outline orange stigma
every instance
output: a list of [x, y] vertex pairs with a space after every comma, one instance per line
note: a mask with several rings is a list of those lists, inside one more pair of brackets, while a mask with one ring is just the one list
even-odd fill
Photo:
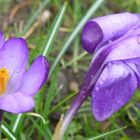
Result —
[[6, 90], [8, 82], [10, 77], [9, 72], [6, 68], [1, 68], [0, 71], [0, 96], [3, 95]]

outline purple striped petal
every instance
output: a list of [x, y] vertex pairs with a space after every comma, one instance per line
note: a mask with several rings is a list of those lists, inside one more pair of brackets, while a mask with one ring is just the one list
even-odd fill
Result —
[[140, 57], [138, 57], [136, 58], [124, 60], [122, 61], [129, 66], [134, 72], [137, 78], [138, 84], [139, 89], [140, 87]]
[[84, 49], [90, 53], [93, 53], [96, 47], [101, 45], [105, 43], [110, 40], [114, 40], [124, 35], [130, 29], [139, 22], [140, 17], [136, 14], [126, 13], [122, 13], [120, 14], [116, 14], [100, 17], [96, 18], [92, 20], [88, 21], [84, 27], [82, 34], [82, 44]]
[[124, 64], [123, 62], [119, 61], [115, 61], [113, 62], [109, 62], [97, 81], [92, 93], [92, 110], [95, 117], [98, 121], [102, 121], [108, 118], [109, 117], [120, 108], [130, 100], [137, 86], [137, 80], [134, 73], [131, 68]]
[[106, 61], [119, 60], [128, 59], [137, 58], [135, 57], [140, 57], [140, 42], [138, 41], [139, 37], [139, 35], [135, 36], [127, 38], [124, 40], [118, 43], [112, 50], [112, 52], [111, 50], [108, 56], [107, 55]]
[[21, 81], [21, 80], [23, 77], [24, 72], [25, 72], [28, 59], [28, 52], [26, 43], [24, 39], [20, 38], [12, 38], [5, 42], [0, 52], [0, 68], [4, 67], [4, 68], [8, 69], [8, 70], [10, 74], [10, 79], [8, 85], [7, 90], [12, 92], [19, 88]]
[[33, 95], [39, 90], [46, 81], [48, 77], [49, 69], [49, 67], [48, 62], [46, 58], [42, 56], [38, 56], [40, 57], [37, 57], [29, 69], [25, 74], [23, 79], [22, 86], [20, 90], [21, 91], [27, 93], [25, 94]]
[[31, 111], [31, 110], [34, 106], [34, 102], [33, 97], [26, 94], [27, 93], [15, 92], [17, 93], [8, 94], [2, 98], [0, 98], [0, 109], [3, 110], [4, 110], [11, 113], [16, 113], [16, 114], [25, 112], [30, 111]]

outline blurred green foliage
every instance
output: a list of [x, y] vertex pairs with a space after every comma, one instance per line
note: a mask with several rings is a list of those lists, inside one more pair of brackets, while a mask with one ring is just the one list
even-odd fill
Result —
[[[78, 34], [66, 52], [61, 59], [60, 63], [58, 63], [45, 86], [36, 94], [35, 99], [36, 105], [33, 111], [41, 116], [45, 119], [46, 123], [44, 124], [42, 120], [38, 117], [32, 116], [34, 115], [23, 114], [17, 126], [17, 129], [13, 133], [13, 126], [15, 126], [15, 122], [17, 119], [17, 115], [10, 114], [5, 112], [2, 123], [17, 140], [51, 140], [55, 127], [62, 113], [63, 115], [69, 107], [73, 99], [76, 94], [76, 91], [71, 89], [72, 82], [76, 82], [75, 83], [79, 89], [85, 72], [93, 56], [85, 54], [81, 46], [80, 39], [80, 34]], [[51, 47], [47, 56], [51, 68], [58, 54], [62, 51], [64, 43], [69, 36], [74, 30], [76, 26], [80, 24], [80, 20], [83, 18], [90, 7], [96, 0], [66, 0], [68, 1], [60, 0], [48, 0], [47, 4], [42, 8], [40, 13], [36, 15], [36, 12], [42, 5], [46, 0], [29, 0], [30, 4], [22, 7], [14, 16], [12, 23], [9, 22], [9, 16], [12, 11], [17, 5], [28, 2], [25, 0], [0, 0], [0, 28], [4, 33], [6, 37], [11, 36], [20, 36], [29, 22], [31, 22], [31, 26], [29, 28], [23, 35], [25, 35], [30, 29], [33, 25], [38, 19], [38, 17], [42, 11], [47, 11], [51, 15], [45, 23], [41, 23], [36, 27], [31, 35], [27, 38], [27, 42], [29, 47], [29, 65], [32, 63], [33, 59], [39, 55], [43, 52], [48, 39], [51, 34], [50, 30], [53, 22], [56, 17], [64, 4], [64, 2], [67, 2], [67, 8], [64, 14], [62, 23], [57, 34], [54, 39]], [[140, 140], [140, 95], [138, 90], [130, 102], [116, 113], [109, 119], [101, 123], [96, 121], [93, 116], [91, 111], [90, 104], [90, 98], [84, 103], [67, 130], [64, 140], [87, 140], [90, 138], [94, 138], [94, 136], [99, 136], [106, 132], [110, 132], [110, 134], [105, 136], [100, 139], [105, 140]], [[140, 12], [140, 0], [130, 0], [126, 1], [122, 0], [106, 0], [100, 7], [92, 17], [100, 16], [115, 13], [128, 11], [131, 12]], [[2, 138], [12, 139], [9, 134], [2, 130]], [[119, 130], [115, 133], [111, 133], [111, 131], [120, 128], [124, 126], [128, 128]], [[19, 27], [23, 25], [22, 29]]]

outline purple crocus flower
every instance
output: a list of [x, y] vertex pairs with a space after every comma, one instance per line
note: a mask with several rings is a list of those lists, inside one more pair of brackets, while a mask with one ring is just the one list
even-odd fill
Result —
[[64, 118], [62, 125], [60, 129], [60, 137], [62, 137], [67, 127], [70, 122], [85, 99], [90, 95], [92, 99], [91, 104], [93, 114], [98, 121], [102, 121], [108, 118], [130, 100], [134, 93], [137, 87], [140, 87], [140, 17], [138, 14], [126, 13], [121, 13], [119, 14], [110, 15], [89, 20], [85, 25], [83, 29], [82, 36], [82, 41], [83, 47], [87, 52], [92, 53], [94, 52], [93, 58], [90, 65], [80, 90], [77, 96], [74, 100], [70, 108]]
[[1, 32], [0, 34], [0, 110], [5, 111], [12, 113], [17, 113], [15, 114], [26, 112], [31, 110], [34, 106], [34, 102], [33, 97], [35, 93], [39, 90], [46, 81], [48, 76], [49, 68], [48, 62], [44, 56], [39, 56], [35, 59], [30, 68], [26, 71], [26, 67], [28, 62], [28, 51], [26, 43], [24, 39], [20, 38], [10, 38], [9, 40], [5, 41]]

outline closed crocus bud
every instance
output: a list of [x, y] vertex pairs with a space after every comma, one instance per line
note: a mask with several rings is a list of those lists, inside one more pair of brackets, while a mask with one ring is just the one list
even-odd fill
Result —
[[93, 53], [96, 48], [93, 58], [90, 64], [84, 79], [80, 90], [73, 102], [70, 108], [66, 114], [59, 132], [61, 138], [63, 135], [70, 122], [74, 116], [81, 105], [88, 96], [91, 96], [92, 100], [91, 101], [91, 105], [93, 114], [98, 121], [102, 121], [106, 119], [119, 109], [130, 100], [134, 93], [137, 87], [140, 87], [140, 22], [138, 14], [124, 13], [117, 14], [101, 17], [88, 21], [84, 27], [82, 34], [82, 42], [83, 46], [88, 52]]

